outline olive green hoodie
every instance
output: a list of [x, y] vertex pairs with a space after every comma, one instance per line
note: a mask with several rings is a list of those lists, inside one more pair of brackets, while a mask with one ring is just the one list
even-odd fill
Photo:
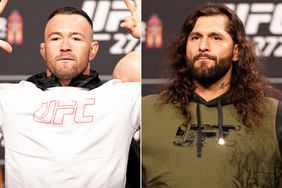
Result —
[[142, 153], [143, 187], [166, 188], [230, 188], [235, 187], [246, 188], [253, 187], [279, 187], [281, 172], [281, 160], [279, 146], [276, 133], [277, 120], [277, 116], [282, 117], [281, 113], [277, 115], [279, 102], [271, 98], [266, 98], [268, 107], [265, 111], [265, 116], [267, 124], [262, 128], [256, 128], [248, 129], [245, 127], [237, 114], [235, 107], [226, 100], [224, 95], [206, 103], [206, 101], [195, 94], [190, 103], [189, 110], [192, 115], [192, 120], [191, 124], [187, 126], [183, 125], [185, 119], [175, 107], [171, 104], [166, 104], [160, 105], [160, 99], [159, 95], [154, 95], [148, 96], [143, 99], [142, 112]]

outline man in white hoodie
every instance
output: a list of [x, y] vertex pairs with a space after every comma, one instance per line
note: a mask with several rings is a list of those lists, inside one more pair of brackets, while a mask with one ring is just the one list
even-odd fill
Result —
[[[72, 7], [63, 7], [54, 11], [49, 17], [45, 28], [44, 41], [40, 46], [40, 52], [46, 63], [47, 71], [33, 76], [17, 84], [0, 84], [0, 124], [5, 146], [5, 183], [7, 188], [22, 187], [61, 187], [108, 187], [116, 188], [125, 186], [125, 178], [128, 153], [131, 140], [134, 134], [139, 128], [140, 94], [140, 83], [123, 83], [119, 80], [110, 80], [102, 85], [97, 72], [90, 69], [90, 61], [95, 58], [98, 48], [98, 43], [92, 40], [93, 34], [92, 21], [83, 10]], [[137, 26], [133, 17], [121, 25], [127, 28], [135, 35]], [[0, 46], [10, 53], [12, 48], [2, 40]], [[135, 8], [130, 1], [124, 0], [134, 15]], [[1, 11], [8, 0], [2, 0], [0, 9]]]

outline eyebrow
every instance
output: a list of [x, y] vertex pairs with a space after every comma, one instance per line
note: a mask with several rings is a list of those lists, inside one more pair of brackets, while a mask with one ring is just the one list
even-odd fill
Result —
[[189, 36], [194, 35], [202, 36], [202, 34], [198, 32], [190, 32]]
[[[217, 35], [223, 37], [225, 36], [221, 33], [219, 32], [212, 32], [207, 34], [209, 35], [207, 36], [212, 36]], [[195, 35], [199, 36], [203, 36], [204, 35], [199, 32], [192, 32], [188, 35], [190, 36]]]
[[[77, 35], [79, 35], [83, 37], [84, 38], [85, 38], [84, 34], [83, 34], [79, 32], [72, 32], [71, 31], [70, 36]], [[63, 34], [60, 32], [52, 32], [47, 36], [49, 37], [53, 35], [57, 35], [61, 36]]]

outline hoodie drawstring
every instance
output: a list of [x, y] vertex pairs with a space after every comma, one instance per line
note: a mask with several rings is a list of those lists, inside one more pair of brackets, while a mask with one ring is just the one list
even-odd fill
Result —
[[[201, 114], [200, 109], [200, 103], [197, 103], [196, 111], [197, 121], [198, 128], [197, 133], [198, 136], [197, 141], [197, 157], [200, 158], [202, 157], [203, 137], [204, 136], [202, 132]], [[225, 141], [224, 142], [223, 127], [223, 112], [222, 107], [221, 100], [218, 100], [217, 102], [218, 120], [218, 127], [219, 135], [218, 144], [220, 145], [224, 145]]]
[[217, 102], [218, 118], [219, 135], [219, 137], [218, 144], [223, 145], [224, 145], [225, 141], [224, 142], [223, 127], [223, 113], [222, 109], [221, 100], [218, 100]]
[[197, 115], [198, 133], [197, 132], [198, 137], [197, 142], [197, 157], [200, 158], [201, 158], [202, 154], [202, 132], [201, 128], [202, 130], [201, 120], [200, 105], [201, 104], [197, 103], [197, 107], [196, 111]]

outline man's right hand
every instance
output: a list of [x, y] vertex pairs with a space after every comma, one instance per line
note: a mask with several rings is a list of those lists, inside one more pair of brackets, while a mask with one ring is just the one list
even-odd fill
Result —
[[[1, 40], [0, 41], [0, 48], [1, 48], [8, 52], [9, 53], [13, 52], [12, 51], [12, 48], [10, 44], [5, 41]], [[9, 0], [0, 0], [0, 13], [3, 11], [8, 1]]]

